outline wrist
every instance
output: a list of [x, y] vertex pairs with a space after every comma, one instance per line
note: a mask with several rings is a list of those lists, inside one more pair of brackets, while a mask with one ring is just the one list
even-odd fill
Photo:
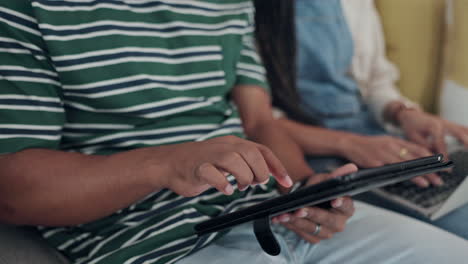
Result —
[[337, 138], [336, 144], [334, 144], [334, 145], [336, 149], [336, 155], [340, 156], [341, 157], [348, 158], [348, 153], [350, 149], [354, 148], [357, 144], [353, 143], [360, 139], [362, 137], [361, 136], [353, 134], [345, 134]]
[[397, 112], [395, 116], [395, 120], [394, 124], [400, 126], [401, 126], [402, 122], [403, 124], [405, 119], [406, 118], [410, 115], [414, 113], [417, 113], [417, 109], [413, 108], [406, 108]]
[[387, 107], [384, 113], [384, 119], [388, 122], [399, 127], [402, 122], [405, 116], [407, 116], [407, 113], [414, 112], [420, 110], [416, 107], [412, 105], [410, 105], [400, 101], [396, 101], [391, 103], [387, 106]]
[[[169, 188], [170, 183], [169, 182], [170, 178], [169, 175], [173, 175], [175, 170], [171, 170], [172, 166], [171, 161], [171, 151], [165, 151], [166, 146], [161, 146], [156, 149], [154, 147], [144, 148], [136, 150], [135, 157], [135, 167], [136, 176], [141, 183], [151, 187], [151, 188], [155, 190], [159, 190]], [[159, 154], [162, 152], [164, 155]]]

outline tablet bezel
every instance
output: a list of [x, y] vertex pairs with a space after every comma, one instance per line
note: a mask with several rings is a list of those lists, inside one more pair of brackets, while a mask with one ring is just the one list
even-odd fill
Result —
[[441, 154], [428, 157], [384, 166], [360, 171], [334, 179], [328, 180], [318, 184], [302, 188], [293, 193], [288, 194], [273, 198], [241, 210], [216, 217], [195, 225], [195, 231], [199, 236], [218, 231], [261, 218], [273, 216], [292, 211], [307, 206], [313, 206], [344, 196], [350, 196], [376, 188], [410, 179], [414, 177], [439, 171], [448, 169], [453, 166], [453, 162], [443, 162], [443, 156]]

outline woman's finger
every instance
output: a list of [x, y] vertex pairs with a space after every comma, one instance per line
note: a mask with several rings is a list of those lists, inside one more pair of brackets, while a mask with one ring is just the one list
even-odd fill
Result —
[[317, 223], [315, 223], [306, 218], [297, 218], [293, 217], [289, 222], [284, 224], [285, 225], [294, 226], [294, 228], [302, 233], [317, 237], [321, 240], [328, 239], [332, 238], [335, 232], [334, 232], [325, 226], [319, 226], [319, 231], [318, 233], [316, 232], [317, 228]]
[[446, 146], [445, 141], [445, 130], [442, 124], [437, 122], [433, 122], [433, 125], [429, 128], [431, 148], [435, 153], [441, 153], [447, 156]]
[[332, 210], [340, 214], [350, 217], [354, 214], [355, 210], [354, 204], [353, 200], [349, 197], [341, 197], [331, 202], [332, 207], [333, 209]]
[[410, 180], [418, 186], [422, 188], [426, 188], [430, 186], [430, 185], [429, 181], [422, 176], [418, 176], [420, 177], [412, 178], [414, 179]]
[[310, 177], [307, 183], [307, 185], [311, 185], [319, 183], [324, 181], [342, 176], [356, 172], [358, 169], [356, 165], [354, 164], [347, 164], [343, 166], [338, 168], [332, 172], [328, 174], [316, 174]]
[[413, 156], [417, 158], [426, 157], [433, 155], [433, 153], [431, 152], [426, 148], [420, 145], [414, 144], [414, 143], [403, 140], [399, 140], [400, 146], [402, 148], [406, 148]]
[[426, 138], [417, 131], [410, 131], [412, 132], [407, 132], [407, 135], [408, 139], [418, 144], [427, 148], [431, 148], [431, 144], [428, 142], [427, 138]]
[[295, 233], [306, 241], [312, 244], [316, 244], [320, 243], [321, 239], [318, 237], [303, 231], [294, 225], [289, 223], [284, 223], [283, 225]]
[[308, 214], [307, 218], [312, 222], [320, 224], [334, 232], [342, 232], [346, 226], [346, 222], [349, 217], [329, 210], [325, 210], [317, 207], [313, 207], [308, 209]]
[[444, 184], [444, 183], [441, 177], [438, 175], [434, 173], [433, 174], [429, 174], [424, 176], [432, 185], [436, 186], [440, 186]]
[[460, 141], [461, 141], [463, 145], [468, 146], [468, 128], [460, 127], [461, 126], [452, 125], [450, 128], [450, 133]]

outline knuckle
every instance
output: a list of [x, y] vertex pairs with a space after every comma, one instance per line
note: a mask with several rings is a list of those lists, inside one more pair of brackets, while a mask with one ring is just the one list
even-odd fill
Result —
[[229, 143], [233, 143], [238, 141], [239, 139], [238, 137], [231, 135], [227, 135], [229, 136], [225, 136], [224, 135], [223, 140], [225, 140], [225, 142]]
[[383, 162], [381, 161], [375, 160], [373, 161], [369, 161], [369, 167], [376, 167], [383, 166]]
[[337, 226], [336, 229], [337, 232], [340, 233], [344, 231], [345, 231], [345, 225], [339, 225], [341, 226]]
[[290, 217], [289, 223], [292, 224], [296, 225], [297, 221], [297, 218], [292, 216], [293, 217]]
[[340, 224], [338, 220], [337, 221], [336, 217], [329, 217], [327, 223], [327, 224], [329, 227], [333, 227], [333, 229], [337, 229], [338, 228]]
[[222, 158], [224, 162], [230, 163], [234, 163], [238, 162], [241, 158], [240, 154], [236, 152], [232, 151], [225, 153]]
[[200, 175], [204, 175], [204, 171], [205, 173], [211, 166], [211, 164], [207, 162], [201, 164], [197, 167], [196, 172], [197, 173]]
[[343, 232], [345, 230], [346, 226], [346, 220], [343, 219], [343, 220], [338, 221], [337, 225], [335, 226], [335, 230], [338, 232]]
[[241, 185], [246, 186], [250, 185], [252, 182], [252, 178], [254, 178], [249, 175], [245, 174], [242, 175], [237, 175], [236, 178], [237, 183]]
[[321, 240], [317, 238], [310, 237], [305, 239], [307, 240], [307, 241], [312, 244], [316, 244], [320, 243]]

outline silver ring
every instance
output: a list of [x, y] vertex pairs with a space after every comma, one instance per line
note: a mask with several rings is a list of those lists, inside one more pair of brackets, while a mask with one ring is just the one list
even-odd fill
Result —
[[316, 224], [316, 226], [314, 232], [311, 234], [314, 236], [318, 235], [320, 233], [321, 229], [321, 225], [320, 224]]

